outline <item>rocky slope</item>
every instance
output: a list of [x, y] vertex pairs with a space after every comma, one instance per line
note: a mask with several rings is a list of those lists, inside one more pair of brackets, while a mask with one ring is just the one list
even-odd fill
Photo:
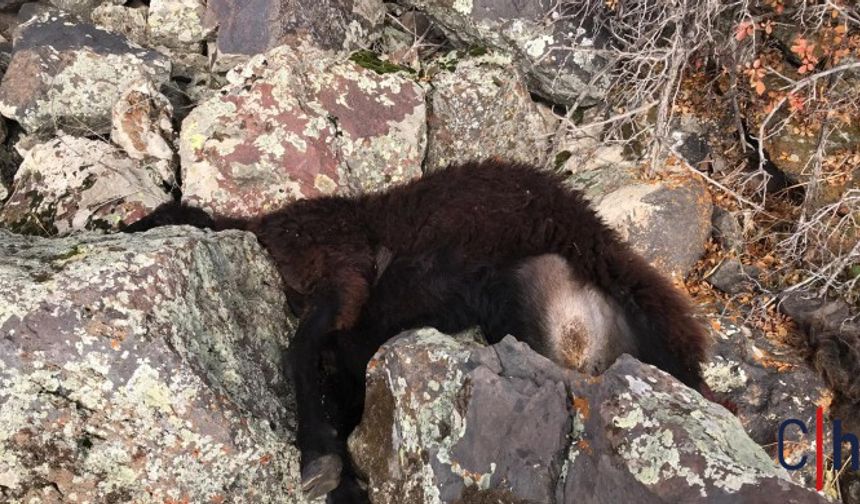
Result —
[[[306, 197], [381, 190], [463, 158], [501, 157], [570, 172], [570, 184], [585, 190], [602, 216], [664, 273], [681, 279], [694, 267], [711, 239], [738, 240], [737, 215], [715, 211], [706, 187], [699, 180], [642, 179], [632, 153], [600, 141], [601, 130], [563, 132], [550, 105], [595, 104], [605, 92], [595, 51], [558, 51], [575, 40], [583, 47], [601, 47], [606, 37], [563, 19], [549, 24], [550, 4], [419, 0], [383, 1], [68, 0], [0, 2], [0, 249], [0, 502], [301, 502], [291, 389], [279, 363], [291, 333], [277, 271], [252, 236], [238, 232], [209, 233], [187, 228], [166, 228], [135, 235], [111, 234], [173, 198], [226, 215], [254, 215]], [[489, 348], [424, 330], [406, 335], [379, 351], [368, 376], [370, 401], [350, 448], [375, 502], [514, 502], [727, 501], [777, 496], [786, 502], [817, 502], [821, 498], [798, 485], [810, 485], [810, 468], [787, 475], [772, 459], [777, 423], [788, 417], [810, 422], [827, 387], [806, 365], [743, 324], [720, 319], [714, 353], [704, 372], [711, 388], [738, 404], [738, 419], [656, 370], [625, 357], [597, 381], [563, 370], [509, 340]], [[729, 266], [714, 282], [731, 291], [751, 277]], [[421, 31], [430, 48], [409, 39], [408, 31]]]

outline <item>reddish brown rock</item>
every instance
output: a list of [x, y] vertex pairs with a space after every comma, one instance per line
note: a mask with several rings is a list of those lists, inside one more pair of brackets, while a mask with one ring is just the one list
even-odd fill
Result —
[[174, 135], [171, 119], [173, 112], [173, 108], [168, 99], [163, 95], [147, 80], [141, 80], [131, 84], [122, 94], [112, 111], [112, 119], [111, 140], [125, 150], [129, 157], [140, 160], [148, 158], [163, 164], [162, 178], [169, 183], [173, 182], [173, 175], [170, 165], [175, 155], [171, 145]]
[[183, 173], [183, 197], [190, 203], [222, 215], [248, 216], [275, 209], [297, 199], [335, 193], [353, 193], [384, 188], [388, 184], [420, 176], [426, 141], [424, 91], [417, 83], [399, 74], [379, 75], [352, 62], [339, 60], [325, 52], [301, 53], [283, 47], [252, 60], [227, 76], [231, 84], [192, 111], [183, 122], [180, 138], [180, 154]]

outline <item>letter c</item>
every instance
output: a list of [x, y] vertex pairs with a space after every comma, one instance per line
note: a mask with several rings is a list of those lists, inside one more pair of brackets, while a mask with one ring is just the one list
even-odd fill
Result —
[[784, 457], [784, 432], [786, 427], [790, 425], [794, 425], [798, 426], [803, 434], [807, 434], [808, 432], [806, 425], [801, 421], [797, 419], [787, 419], [780, 424], [778, 432], [778, 445], [777, 450], [779, 463], [784, 468], [788, 470], [800, 470], [806, 463], [807, 459], [807, 455], [803, 455], [799, 462], [795, 464], [789, 464]]

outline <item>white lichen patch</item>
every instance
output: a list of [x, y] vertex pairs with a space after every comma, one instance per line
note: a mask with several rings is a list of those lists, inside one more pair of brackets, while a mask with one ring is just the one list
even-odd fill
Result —
[[720, 357], [717, 357], [710, 362], [706, 363], [702, 366], [702, 374], [705, 381], [712, 390], [719, 393], [728, 393], [747, 385], [748, 378], [740, 363]]
[[547, 50], [554, 42], [553, 35], [541, 35], [524, 43], [525, 52], [533, 58], [539, 58], [544, 55]]
[[684, 479], [685, 485], [698, 488], [704, 498], [716, 489], [728, 494], [736, 492], [745, 484], [753, 485], [768, 477], [787, 478], [785, 471], [779, 469], [763, 450], [745, 434], [737, 418], [677, 383], [665, 380], [649, 380], [645, 377], [625, 375], [625, 381], [629, 384], [630, 397], [607, 403], [604, 407], [617, 410], [611, 421], [620, 430], [613, 442], [619, 454], [637, 480], [659, 491], [665, 488], [664, 483], [675, 478]]
[[473, 0], [455, 0], [451, 6], [454, 11], [467, 16], [471, 14], [473, 10]]

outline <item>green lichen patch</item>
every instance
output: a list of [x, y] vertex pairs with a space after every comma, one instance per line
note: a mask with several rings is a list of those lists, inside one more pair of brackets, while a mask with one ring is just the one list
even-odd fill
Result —
[[382, 59], [374, 52], [367, 50], [359, 50], [351, 55], [348, 59], [362, 67], [373, 71], [380, 75], [399, 72], [405, 72], [414, 74], [415, 70], [404, 66], [398, 65]]

